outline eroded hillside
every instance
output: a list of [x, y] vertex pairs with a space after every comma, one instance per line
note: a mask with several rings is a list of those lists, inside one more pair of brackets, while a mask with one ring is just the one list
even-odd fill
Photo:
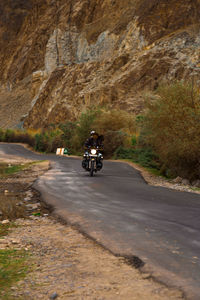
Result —
[[0, 4], [0, 61], [1, 65], [0, 82], [0, 127], [20, 126], [24, 123], [24, 127], [44, 127], [48, 124], [68, 120], [73, 120], [87, 107], [92, 105], [103, 104], [131, 111], [139, 112], [143, 105], [143, 91], [155, 89], [161, 79], [166, 78], [170, 80], [184, 78], [188, 80], [198, 80], [200, 69], [200, 0], [194, 0], [83, 0], [8, 0], [2, 0]]

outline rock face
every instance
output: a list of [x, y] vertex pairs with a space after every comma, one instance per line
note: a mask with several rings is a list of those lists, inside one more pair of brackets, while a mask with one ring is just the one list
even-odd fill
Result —
[[1, 0], [0, 7], [0, 61], [1, 65], [0, 80], [0, 127], [24, 126], [33, 128], [46, 127], [48, 124], [76, 119], [82, 110], [94, 105], [105, 105], [139, 113], [143, 105], [143, 93], [147, 90], [154, 90], [162, 79], [172, 80], [181, 78], [198, 81], [200, 70], [200, 0], [123, 0], [24, 0], [11, 1]]

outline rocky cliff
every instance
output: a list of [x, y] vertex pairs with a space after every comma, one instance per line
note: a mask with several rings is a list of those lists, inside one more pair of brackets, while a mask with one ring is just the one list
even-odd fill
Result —
[[198, 81], [200, 70], [200, 0], [55, 0], [0, 0], [0, 62], [1, 66], [0, 79], [0, 127], [7, 127], [22, 126], [35, 128], [44, 127], [51, 123], [56, 123], [76, 119], [80, 112], [93, 105], [105, 105], [139, 113], [142, 108], [144, 91], [154, 90], [162, 79], [172, 80], [181, 78]]

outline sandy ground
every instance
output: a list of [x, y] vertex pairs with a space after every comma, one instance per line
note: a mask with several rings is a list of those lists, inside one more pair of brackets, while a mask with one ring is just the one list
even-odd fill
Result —
[[[180, 291], [165, 286], [154, 281], [149, 274], [141, 274], [140, 271], [127, 264], [123, 257], [116, 257], [112, 254], [93, 241], [79, 233], [75, 228], [62, 224], [51, 216], [47, 216], [43, 210], [41, 202], [41, 216], [36, 217], [29, 211], [24, 218], [17, 219], [16, 222], [19, 226], [11, 231], [0, 244], [0, 248], [6, 248], [25, 249], [31, 253], [30, 262], [31, 270], [24, 279], [12, 287], [12, 299], [94, 299], [102, 300], [105, 299], [117, 299], [158, 300], [183, 299]], [[39, 199], [35, 199], [35, 192], [31, 188], [32, 182], [40, 175], [48, 169], [48, 163], [44, 162], [34, 166], [29, 170], [20, 172], [16, 175], [6, 179], [0, 180], [1, 193], [5, 189], [15, 191], [15, 186], [20, 191], [24, 198], [25, 204], [28, 196], [31, 203], [38, 203]], [[4, 157], [3, 161], [9, 161], [9, 163], [25, 163], [19, 158]]]
[[18, 247], [29, 249], [33, 253], [34, 267], [34, 271], [28, 274], [25, 280], [23, 280], [15, 287], [13, 287], [13, 296], [25, 299], [49, 299], [53, 294], [57, 294], [59, 299], [136, 299], [145, 300], [150, 299], [154, 300], [159, 299], [181, 299], [181, 293], [172, 289], [171, 290], [162, 285], [155, 282], [146, 274], [142, 274], [137, 270], [125, 263], [123, 258], [116, 257], [69, 226], [63, 225], [52, 219], [46, 217], [43, 217], [32, 220], [18, 220], [17, 223], [22, 225], [9, 235], [11, 239], [18, 239]]

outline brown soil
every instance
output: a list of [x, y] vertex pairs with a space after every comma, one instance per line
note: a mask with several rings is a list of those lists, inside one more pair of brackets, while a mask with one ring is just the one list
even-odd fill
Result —
[[[19, 218], [15, 221], [19, 226], [16, 228], [12, 228], [12, 232], [2, 240], [0, 240], [0, 249], [8, 248], [23, 249], [29, 250], [32, 255], [30, 261], [31, 270], [23, 280], [11, 288], [13, 299], [56, 299], [77, 299], [114, 299], [138, 299], [142, 300], [173, 299], [182, 299], [182, 293], [177, 290], [168, 288], [163, 285], [152, 280], [149, 274], [142, 274], [131, 266], [128, 265], [122, 257], [116, 257], [88, 238], [84, 236], [75, 229], [69, 226], [62, 224], [53, 218], [47, 215], [46, 207], [40, 201], [41, 207], [36, 212], [40, 211], [40, 216], [35, 216], [33, 212], [24, 210], [24, 217]], [[48, 163], [44, 162], [33, 166], [32, 169], [23, 171], [12, 177], [0, 181], [0, 191], [8, 190], [8, 195], [4, 196], [9, 198], [9, 193], [21, 194], [21, 198], [15, 201], [23, 201], [25, 206], [24, 198], [29, 197], [28, 203], [34, 204], [39, 202], [38, 194], [31, 187], [32, 182], [48, 168]], [[16, 157], [16, 161], [21, 162]]]
[[[31, 189], [32, 184], [37, 178], [39, 176], [49, 169], [49, 162], [40, 162], [37, 164], [32, 165], [27, 165], [25, 169], [12, 175], [8, 175], [4, 177], [0, 177], [0, 221], [3, 220], [8, 219], [12, 221], [22, 217], [29, 217], [30, 215], [48, 213], [49, 209], [46, 204], [40, 201], [40, 194], [35, 190]], [[24, 164], [21, 159], [15, 157], [8, 160], [8, 163], [13, 165], [18, 164]], [[26, 163], [31, 161], [26, 160]]]

